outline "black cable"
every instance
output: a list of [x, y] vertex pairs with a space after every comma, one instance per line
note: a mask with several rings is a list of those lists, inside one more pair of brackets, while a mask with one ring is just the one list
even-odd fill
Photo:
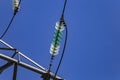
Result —
[[66, 24], [64, 20], [64, 14], [67, 2], [67, 0], [65, 0], [63, 9], [62, 14], [60, 20], [60, 21], [64, 23], [65, 29], [65, 39], [62, 53], [59, 63], [55, 72], [55, 76], [54, 76], [53, 80], [56, 80], [56, 76], [58, 72], [63, 59], [65, 52], [67, 42], [68, 34], [68, 29]]
[[65, 52], [67, 42], [68, 34], [68, 30], [66, 25], [65, 27], [66, 35], [65, 36], [65, 40], [62, 53], [59, 63], [55, 72], [55, 76], [54, 76], [53, 80], [55, 80], [56, 76], [58, 72], [63, 59]]
[[[63, 49], [61, 57], [59, 63], [55, 72], [55, 74], [53, 80], [56, 80], [56, 76], [58, 72], [63, 59], [65, 52], [67, 42], [68, 34], [68, 30], [66, 25], [65, 28], [65, 39]], [[51, 69], [53, 58], [54, 60], [54, 56], [52, 54], [49, 66], [48, 74], [49, 74]], [[48, 77], [50, 76], [46, 76], [47, 80], [50, 79]]]
[[61, 19], [64, 14], [66, 8], [67, 0], [65, 0], [64, 5], [62, 12]]
[[11, 23], [12, 23], [15, 16], [16, 15], [13, 15], [6, 29], [1, 36], [0, 39], [2, 39], [5, 35], [10, 27]]
[[20, 0], [18, 6], [18, 8], [14, 10], [14, 13], [7, 27], [3, 33], [0, 37], [1, 40], [5, 35], [9, 29], [16, 15], [18, 11], [18, 9], [21, 3], [21, 0]]
[[[67, 26], [64, 20], [64, 14], [67, 2], [67, 0], [65, 0], [62, 12], [60, 20], [60, 24], [63, 24], [65, 28], [66, 32], [65, 37], [64, 45], [61, 57], [59, 63], [55, 72], [55, 74], [53, 78], [53, 80], [56, 80], [56, 76], [57, 74], [63, 59], [66, 47], [68, 34]], [[42, 77], [44, 80], [50, 80], [50, 73], [53, 61], [55, 56], [53, 55], [51, 55], [49, 66], [49, 68], [46, 75], [45, 73]]]

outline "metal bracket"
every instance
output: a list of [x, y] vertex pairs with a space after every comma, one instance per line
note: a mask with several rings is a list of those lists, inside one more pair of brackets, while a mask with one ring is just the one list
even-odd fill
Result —
[[[17, 50], [18, 49], [13, 48], [13, 47], [2, 40], [0, 38], [0, 42], [6, 46], [8, 48], [0, 48], [0, 50], [15, 50], [15, 53], [11, 56], [13, 57], [6, 56], [5, 54], [1, 54], [0, 52], [0, 58], [9, 62], [7, 63], [2, 66], [0, 66], [0, 73], [1, 73], [8, 68], [14, 64], [14, 65], [13, 80], [16, 80], [17, 74], [17, 67], [20, 66], [29, 70], [33, 71], [34, 72], [42, 75], [43, 80], [49, 80], [54, 78], [55, 76], [55, 74], [51, 72], [48, 73], [48, 69], [45, 68], [40, 65], [25, 55]], [[23, 57], [35, 65], [36, 66], [33, 66], [19, 60], [19, 57], [17, 61], [17, 59], [14, 59], [14, 57], [17, 53], [20, 58], [20, 56]], [[64, 79], [58, 76], [56, 76], [55, 80], [64, 80]]]

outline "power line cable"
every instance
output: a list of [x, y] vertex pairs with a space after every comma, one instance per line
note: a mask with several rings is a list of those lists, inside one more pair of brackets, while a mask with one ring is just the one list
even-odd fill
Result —
[[62, 53], [59, 63], [55, 72], [55, 77], [52, 79], [55, 80], [57, 74], [61, 65], [65, 52], [67, 41], [68, 35], [68, 31], [67, 26], [65, 26], [66, 30], [65, 28], [66, 32], [65, 35], [66, 33], [65, 38], [65, 40]]
[[53, 41], [51, 45], [50, 51], [51, 55], [52, 53], [50, 62], [49, 66], [48, 75], [51, 69], [52, 63], [55, 56], [56, 54], [57, 56], [60, 47], [60, 43], [62, 34], [62, 32], [64, 29], [65, 26], [65, 39], [63, 48], [61, 58], [60, 56], [60, 60], [59, 63], [55, 72], [55, 76], [54, 76], [53, 80], [56, 80], [56, 76], [58, 72], [63, 59], [65, 52], [67, 42], [68, 32], [67, 26], [65, 21], [64, 18], [64, 13], [66, 8], [67, 0], [65, 0], [62, 12], [60, 20], [57, 24], [56, 22], [56, 28], [55, 26], [56, 29], [54, 33], [55, 33], [54, 36]]
[[20, 1], [16, 0], [14, 0], [13, 4], [14, 8], [14, 12], [12, 17], [8, 25], [7, 26], [7, 27], [3, 33], [0, 37], [1, 40], [4, 36], [5, 36], [9, 29], [17, 13], [21, 3], [21, 0]]
[[[63, 17], [64, 13], [66, 8], [67, 0], [65, 0], [64, 5], [62, 12], [61, 18]], [[61, 19], [60, 19], [60, 20], [61, 20]]]
[[65, 29], [65, 39], [63, 48], [61, 57], [59, 63], [55, 72], [55, 78], [54, 76], [53, 80], [55, 80], [55, 79], [60, 67], [64, 56], [67, 43], [68, 33], [68, 29], [65, 21], [64, 20], [64, 13], [66, 8], [67, 0], [65, 0], [63, 9], [62, 14], [60, 20], [60, 21], [64, 23]]
[[[0, 37], [1, 40], [5, 35], [9, 29], [18, 11], [19, 7], [21, 3], [21, 0], [20, 1], [18, 0], [13, 0], [13, 6], [14, 12], [12, 17], [6, 29]], [[18, 63], [17, 65], [15, 62], [14, 67], [13, 76], [13, 80], [16, 80], [17, 74]], [[16, 51], [15, 54], [12, 55], [13, 58], [16, 54]], [[9, 64], [8, 62], [7, 64]]]

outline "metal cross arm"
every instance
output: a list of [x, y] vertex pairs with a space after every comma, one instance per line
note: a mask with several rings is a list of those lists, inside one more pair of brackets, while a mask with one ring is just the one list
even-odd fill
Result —
[[[0, 73], [1, 73], [6, 69], [13, 65], [14, 65], [13, 80], [16, 80], [17, 72], [17, 66], [20, 66], [27, 69], [39, 74], [43, 75], [42, 76], [41, 78], [43, 78], [43, 80], [50, 80], [51, 77], [53, 79], [55, 76], [55, 80], [64, 80], [64, 79], [60, 77], [55, 75], [54, 73], [50, 72], [48, 74], [48, 69], [45, 68], [40, 65], [25, 55], [19, 51], [15, 48], [10, 45], [4, 41], [0, 39], [0, 43], [5, 46], [3, 47], [5, 48], [1, 47], [0, 46], [0, 50], [4, 50], [11, 51], [11, 50], [15, 52], [14, 53], [12, 56], [8, 56], [4, 54], [0, 53], [0, 58], [7, 61], [7, 63], [1, 66], [0, 67]], [[36, 66], [34, 66], [30, 65], [20, 60], [20, 57], [24, 57], [25, 59], [29, 61], [33, 64]], [[18, 55], [18, 59], [16, 59], [13, 57], [17, 54]], [[46, 79], [47, 76], [49, 76], [49, 79]]]
[[[41, 69], [46, 71], [46, 69], [31, 59], [16, 49], [18, 55], [22, 56], [23, 57], [35, 65]], [[9, 48], [14, 50], [15, 48], [10, 45], [1, 39], [0, 38], [0, 42]], [[4, 50], [5, 50], [5, 49], [4, 48]]]
[[[19, 63], [18, 60], [12, 58], [3, 54], [0, 54], [0, 58], [9, 62], [11, 62], [19, 65], [20, 66], [30, 70], [34, 72], [38, 73], [42, 75], [46, 74], [47, 72], [38, 68], [34, 67], [30, 65], [20, 61]], [[62, 77], [56, 76], [56, 80], [65, 80], [61, 78]], [[55, 75], [54, 75], [51, 71], [49, 75], [52, 77], [50, 78], [54, 78]]]

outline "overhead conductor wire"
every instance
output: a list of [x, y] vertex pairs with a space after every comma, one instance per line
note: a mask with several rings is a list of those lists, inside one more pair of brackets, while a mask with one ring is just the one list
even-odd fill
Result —
[[0, 36], [0, 40], [1, 39], [5, 36], [9, 29], [17, 13], [19, 9], [21, 2], [21, 0], [17, 1], [19, 0], [13, 0], [13, 7], [14, 11], [13, 16], [12, 16], [10, 21], [2, 35]]
[[67, 0], [65, 0], [63, 9], [61, 17], [61, 19], [59, 20], [63, 21], [65, 28], [65, 39], [62, 53], [59, 63], [55, 72], [55, 77], [52, 79], [55, 80], [56, 76], [58, 72], [63, 59], [65, 52], [67, 41], [68, 33], [68, 29], [66, 24], [64, 20], [64, 13], [66, 8]]
[[[13, 6], [14, 12], [12, 17], [8, 25], [7, 26], [7, 27], [3, 33], [0, 37], [1, 40], [5, 35], [9, 29], [17, 13], [18, 12], [21, 1], [22, 0], [13, 0]], [[14, 64], [13, 79], [14, 80], [16, 80], [17, 76], [17, 72], [18, 64]], [[14, 57], [14, 56], [13, 55], [13, 57]]]
[[60, 46], [60, 42], [62, 37], [62, 34], [65, 27], [65, 39], [63, 48], [61, 57], [60, 58], [57, 68], [55, 72], [55, 76], [54, 76], [53, 80], [56, 80], [56, 76], [58, 72], [63, 59], [65, 52], [67, 42], [68, 32], [67, 26], [64, 19], [64, 14], [67, 2], [67, 0], [65, 0], [62, 12], [61, 17], [59, 22], [57, 22], [55, 27], [56, 29], [54, 33], [55, 33], [54, 36], [53, 40], [51, 45], [50, 52], [52, 55], [51, 56], [51, 60], [50, 61], [48, 73], [49, 73], [52, 65], [53, 60], [56, 54], [57, 55], [58, 54]]

